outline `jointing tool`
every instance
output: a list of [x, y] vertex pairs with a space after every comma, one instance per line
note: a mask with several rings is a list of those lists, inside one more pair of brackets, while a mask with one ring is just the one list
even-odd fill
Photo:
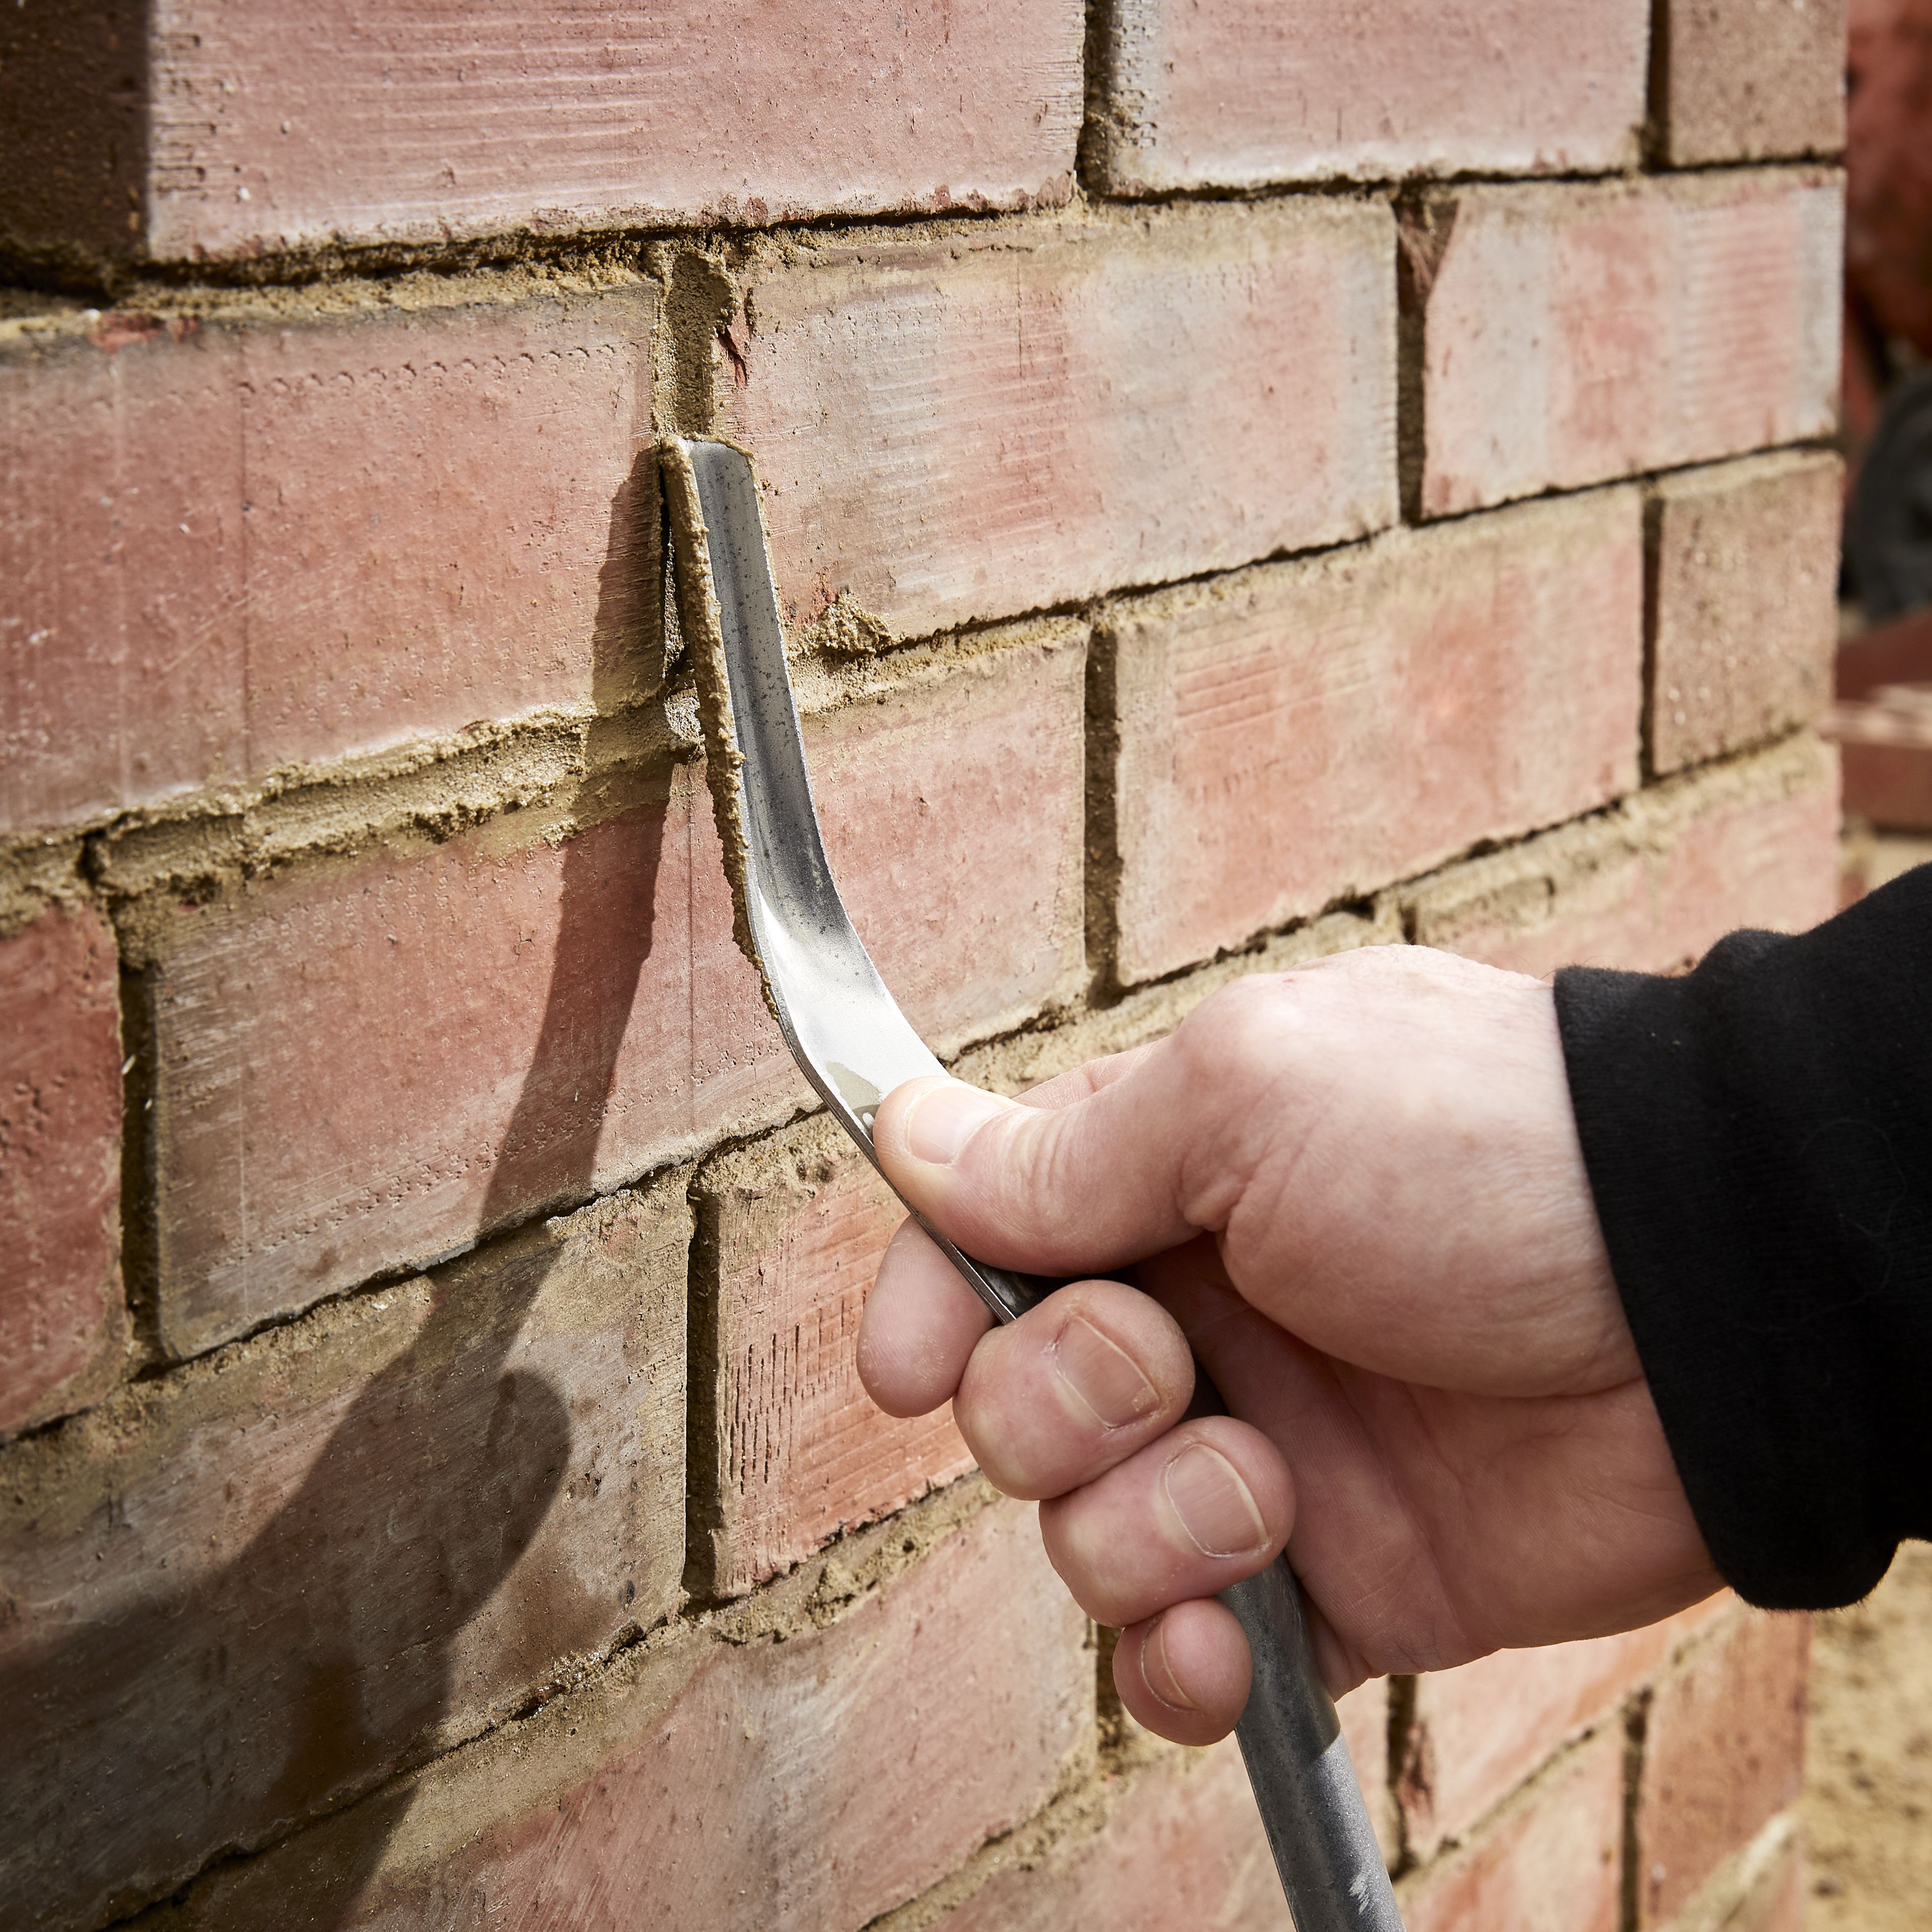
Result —
[[[678, 439], [662, 452], [672, 520], [679, 615], [696, 672], [712, 789], [732, 885], [739, 941], [760, 969], [766, 997], [796, 1061], [845, 1132], [874, 1166], [874, 1112], [884, 1096], [904, 1082], [946, 1072], [904, 1018], [874, 968], [843, 906], [824, 850], [806, 764], [755, 477], [746, 454], [719, 442]], [[1253, 1656], [1252, 1688], [1236, 1732], [1298, 1932], [1401, 1932], [1399, 1913], [1338, 1721], [1313, 1659], [1298, 1585], [1284, 1555], [1260, 1574], [1220, 1593], [1240, 1621]], [[1058, 1284], [978, 1262], [929, 1226], [926, 1230], [998, 1320], [1010, 1322], [1039, 1304]], [[1196, 1412], [1226, 1412], [1205, 1374], [1197, 1369]]]

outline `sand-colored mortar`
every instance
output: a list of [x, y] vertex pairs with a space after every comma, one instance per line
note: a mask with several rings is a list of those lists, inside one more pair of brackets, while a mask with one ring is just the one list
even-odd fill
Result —
[[1815, 1619], [1804, 1809], [1811, 1871], [1806, 1923], [1810, 1932], [1918, 1932], [1932, 1920], [1932, 1546], [1904, 1544], [1883, 1582], [1864, 1604]]

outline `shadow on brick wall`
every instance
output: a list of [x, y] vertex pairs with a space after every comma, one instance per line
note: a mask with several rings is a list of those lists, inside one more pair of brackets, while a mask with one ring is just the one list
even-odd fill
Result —
[[[109, 1900], [124, 1910], [213, 1851], [244, 1855], [302, 1818], [337, 1806], [430, 1744], [452, 1704], [452, 1644], [527, 1548], [563, 1482], [572, 1433], [563, 1396], [544, 1378], [506, 1368], [521, 1323], [554, 1263], [557, 1250], [535, 1249], [489, 1272], [456, 1270], [407, 1349], [363, 1387], [286, 1504], [233, 1561], [176, 1597], [159, 1594], [0, 1672], [0, 1812], [27, 1858], [0, 1922], [40, 1928], [94, 1923]], [[632, 904], [614, 904], [609, 854], [593, 862], [579, 842], [566, 854], [556, 942], [540, 1034], [495, 1162], [479, 1225], [488, 1228], [533, 1198], [570, 1201], [589, 1192], [601, 1116], [652, 935], [653, 894], [664, 832], [663, 804], [622, 821]], [[344, 1925], [411, 1801], [400, 1786], [365, 1799], [353, 1833], [330, 1834], [346, 1861], [332, 1869], [304, 1868], [300, 1842], [289, 1848], [299, 1876], [282, 1924], [316, 1930]], [[608, 634], [637, 638], [635, 515], [656, 512], [629, 486], [616, 500], [604, 600], [616, 604]], [[191, 1886], [142, 1922], [198, 1924], [211, 1901]], [[594, 1091], [601, 1105], [558, 1131], [559, 1102]]]

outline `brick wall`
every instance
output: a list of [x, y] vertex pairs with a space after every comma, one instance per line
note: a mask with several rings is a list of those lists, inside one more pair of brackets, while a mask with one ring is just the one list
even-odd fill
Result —
[[[653, 442], [669, 431], [728, 433], [758, 457], [829, 846], [859, 924], [918, 1024], [968, 1076], [1010, 1089], [1160, 1031], [1227, 980], [1363, 944], [1436, 944], [1540, 974], [1570, 959], [1667, 969], [1740, 922], [1802, 928], [1834, 904], [1836, 767], [1814, 733], [1833, 643], [1840, 19], [1823, 0], [1038, 0], [717, 8], [97, 0], [0, 9], [0, 1922], [10, 1928], [683, 1928], [1280, 1927], [1285, 1918], [1232, 1748], [1189, 1754], [1139, 1734], [1108, 1695], [1106, 1649], [1047, 1570], [1029, 1514], [985, 1489], [948, 1419], [891, 1423], [858, 1390], [850, 1343], [892, 1206], [808, 1102], [736, 950], [686, 669], [668, 654]], [[1412, 1927], [1433, 1932], [1792, 1932], [1804, 1628], [1719, 1601], [1653, 1630], [1362, 1688], [1343, 1714]]]

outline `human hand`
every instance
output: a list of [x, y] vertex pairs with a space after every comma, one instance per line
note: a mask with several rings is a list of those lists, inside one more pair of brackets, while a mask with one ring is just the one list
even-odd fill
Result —
[[[1207, 1743], [1232, 1727], [1248, 1692], [1246, 1642], [1215, 1593], [1288, 1550], [1309, 1602], [1317, 1657], [1336, 1694], [1371, 1675], [1444, 1668], [1497, 1649], [1598, 1634], [1653, 1621], [1720, 1587], [1670, 1459], [1610, 1274], [1575, 1131], [1550, 988], [1424, 948], [1382, 948], [1238, 982], [1207, 999], [1167, 1040], [1082, 1068], [1014, 1102], [941, 1078], [908, 1083], [880, 1107], [874, 1144], [893, 1185], [965, 1252], [999, 1266], [1075, 1280], [1016, 1323], [999, 1329], [927, 1236], [908, 1221], [885, 1256], [860, 1328], [859, 1368], [873, 1400], [894, 1415], [926, 1414], [951, 1398], [961, 1432], [989, 1478], [1008, 1494], [1037, 1499], [1048, 1556], [1088, 1613], [1122, 1630], [1114, 1668], [1122, 1702], [1148, 1727], [1181, 1742]], [[1183, 1420], [1193, 1383], [1190, 1344], [1232, 1414]]]

